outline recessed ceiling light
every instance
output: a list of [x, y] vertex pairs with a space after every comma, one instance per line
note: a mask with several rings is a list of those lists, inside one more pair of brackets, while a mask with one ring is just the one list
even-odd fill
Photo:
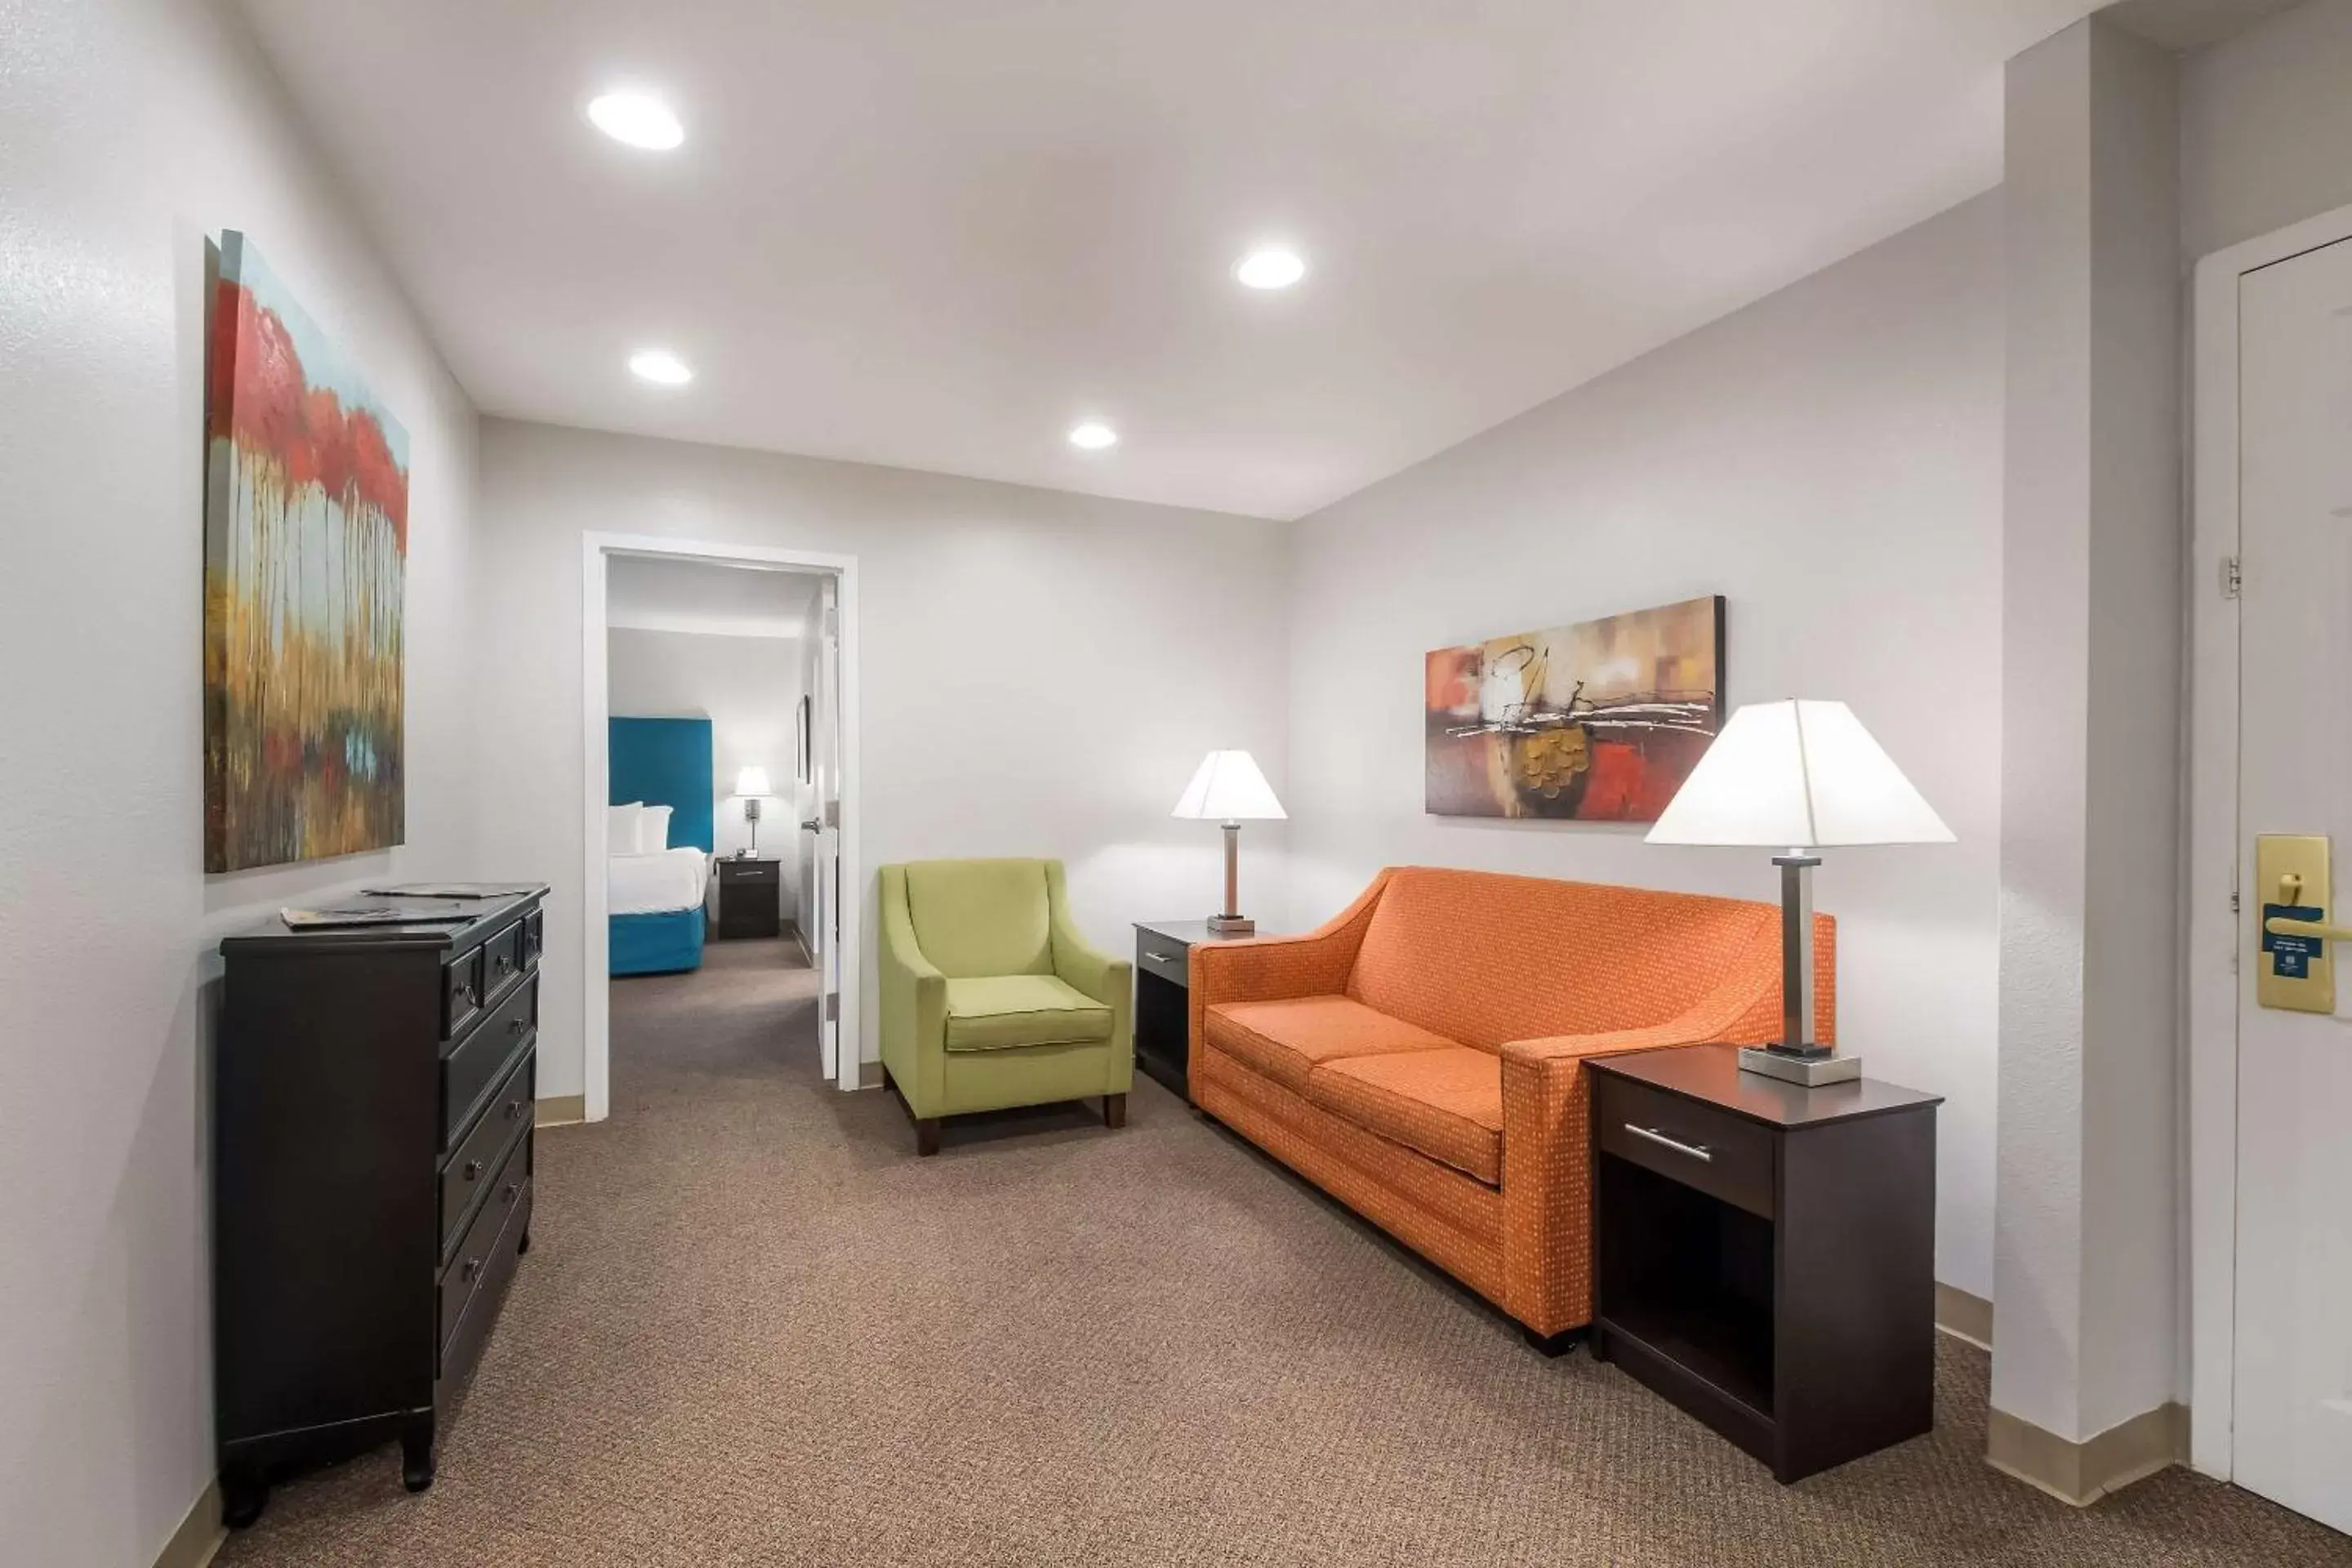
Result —
[[1087, 421], [1078, 425], [1070, 431], [1067, 438], [1072, 445], [1087, 450], [1100, 450], [1115, 445], [1118, 438], [1116, 431], [1107, 425], [1097, 421]]
[[1234, 269], [1235, 278], [1246, 287], [1258, 289], [1276, 289], [1288, 287], [1303, 278], [1307, 270], [1305, 262], [1295, 251], [1280, 247], [1267, 247], [1253, 250], [1237, 263]]
[[664, 350], [647, 350], [634, 354], [627, 363], [632, 373], [645, 381], [666, 386], [684, 385], [694, 377], [691, 369], [675, 354]]
[[676, 148], [685, 140], [682, 126], [671, 110], [659, 100], [643, 93], [625, 90], [605, 93], [590, 101], [586, 112], [592, 122], [607, 135], [628, 145], [647, 150], [664, 151]]

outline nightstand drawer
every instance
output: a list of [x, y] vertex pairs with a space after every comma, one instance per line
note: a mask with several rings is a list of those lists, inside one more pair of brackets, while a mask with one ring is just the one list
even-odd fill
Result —
[[1189, 948], [1166, 938], [1139, 932], [1137, 941], [1136, 963], [1139, 971], [1149, 973], [1181, 985], [1188, 985]]
[[746, 860], [723, 860], [719, 863], [720, 881], [726, 884], [774, 883], [780, 880], [780, 863], [772, 861]]
[[1768, 1129], [1706, 1104], [1602, 1075], [1599, 1079], [1594, 1115], [1600, 1151], [1643, 1167], [1761, 1217], [1769, 1218], [1775, 1214], [1774, 1134]]

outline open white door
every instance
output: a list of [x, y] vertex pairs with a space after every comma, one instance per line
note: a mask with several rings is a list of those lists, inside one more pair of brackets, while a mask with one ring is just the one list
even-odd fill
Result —
[[[2234, 1368], [2234, 1478], [2239, 1484], [2340, 1530], [2352, 1531], [2352, 950], [2315, 928], [2352, 922], [2352, 239], [2246, 273], [2240, 283], [2239, 489], [2242, 563], [2239, 789], [2240, 904], [2246, 935], [2239, 991]], [[2274, 922], [2298, 919], [2315, 929], [2282, 931]], [[2333, 878], [2317, 875], [2332, 846]]]
[[837, 581], [829, 577], [823, 582], [818, 616], [812, 738], [814, 808], [802, 826], [810, 841], [810, 879], [814, 898], [810, 905], [812, 953], [822, 979], [820, 1033], [823, 1067], [826, 1078], [837, 1083], [845, 1081], [841, 1043], [843, 960], [841, 862], [842, 789], [840, 607]]

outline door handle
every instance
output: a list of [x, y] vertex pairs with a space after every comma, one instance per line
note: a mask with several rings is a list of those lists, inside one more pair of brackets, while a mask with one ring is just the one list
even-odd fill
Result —
[[2293, 936], [2327, 941], [2352, 942], [2352, 929], [2317, 921], [2310, 921], [2281, 917], [2272, 917], [2264, 921], [2264, 930], [2271, 934]]
[[812, 817], [802, 822], [799, 826], [804, 831], [815, 832], [821, 830], [821, 822], [819, 818]]

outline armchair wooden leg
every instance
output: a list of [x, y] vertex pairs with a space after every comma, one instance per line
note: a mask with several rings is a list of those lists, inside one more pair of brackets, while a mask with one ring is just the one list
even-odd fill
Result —
[[938, 1118], [915, 1119], [918, 1156], [935, 1156], [940, 1150], [941, 1121]]
[[1104, 1097], [1104, 1120], [1108, 1128], [1119, 1129], [1126, 1125], [1127, 1095], [1123, 1093], [1108, 1094]]

